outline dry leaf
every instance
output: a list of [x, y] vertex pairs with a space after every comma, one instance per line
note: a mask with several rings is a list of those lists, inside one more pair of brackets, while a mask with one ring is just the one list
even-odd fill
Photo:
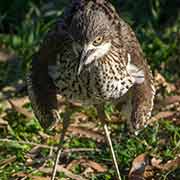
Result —
[[14, 59], [17, 59], [17, 56], [14, 54], [15, 53], [6, 48], [1, 48], [0, 46], [0, 62], [7, 62]]
[[161, 97], [161, 99], [157, 99], [157, 102], [155, 104], [155, 109], [161, 110], [161, 109], [165, 110], [163, 109], [167, 109], [167, 107], [172, 107], [170, 106], [174, 107], [178, 107], [179, 106], [180, 108], [180, 96], [176, 95], [174, 96], [168, 96], [164, 98]]
[[81, 112], [78, 112], [74, 113], [74, 114], [72, 118], [76, 120], [78, 122], [87, 121], [88, 119], [88, 117], [85, 113]]
[[70, 132], [75, 135], [78, 135], [82, 137], [90, 138], [97, 141], [98, 142], [105, 142], [105, 137], [101, 134], [97, 132], [91, 130], [87, 128], [81, 127], [71, 126], [68, 128], [68, 132]]
[[106, 172], [107, 170], [107, 169], [98, 163], [94, 161], [90, 160], [85, 160], [85, 162], [84, 163], [95, 170], [95, 171], [99, 172], [103, 173], [101, 172]]
[[13, 109], [19, 113], [22, 114], [28, 118], [31, 119], [34, 117], [33, 113], [28, 111], [28, 110], [22, 107], [15, 104], [13, 100], [8, 100], [8, 101]]
[[149, 160], [146, 154], [144, 154], [146, 153], [142, 154], [136, 157], [133, 161], [131, 169], [128, 176], [129, 178], [129, 180], [143, 180], [144, 178], [144, 174], [146, 166], [149, 165]]
[[155, 79], [154, 77], [155, 81], [155, 86], [157, 90], [161, 88], [162, 87], [166, 88], [166, 91], [169, 93], [174, 92], [176, 90], [176, 86], [175, 85], [168, 82], [166, 80], [160, 73], [156, 72], [155, 75]]
[[176, 114], [176, 112], [174, 111], [167, 111], [163, 112], [160, 112], [153, 116], [148, 122], [148, 124], [151, 124], [161, 119], [165, 118], [169, 118]]
[[91, 167], [87, 167], [84, 171], [85, 172], [81, 173], [82, 175], [88, 178], [94, 173], [94, 171]]
[[26, 104], [30, 102], [29, 98], [27, 97], [29, 96], [23, 96], [25, 97], [14, 98], [10, 100], [14, 102], [13, 103], [17, 105], [17, 106], [21, 106], [21, 107]]
[[[62, 166], [58, 165], [57, 166], [57, 172], [63, 172], [66, 176], [75, 180], [86, 180], [88, 179], [81, 177], [83, 176], [77, 175], [75, 174], [70, 171]], [[52, 168], [43, 168], [45, 167], [39, 169], [41, 172], [49, 174], [52, 173]]]
[[48, 177], [37, 176], [33, 176], [33, 175], [21, 172], [20, 172], [13, 174], [13, 177], [27, 177], [32, 179], [30, 180], [50, 180], [50, 177], [46, 176]]
[[28, 176], [33, 180], [50, 180], [50, 177], [46, 177], [36, 176]]
[[90, 168], [95, 170], [97, 172], [102, 172], [100, 173], [108, 171], [107, 170], [107, 169], [98, 163], [94, 161], [86, 159], [81, 159], [77, 160], [73, 160], [67, 167], [67, 169], [72, 169], [74, 165], [75, 167], [77, 164], [81, 165], [85, 167], [90, 167]]
[[145, 179], [153, 180], [152, 177], [154, 177], [155, 171], [154, 173], [154, 168], [152, 166], [148, 165], [145, 167], [144, 175], [143, 175]]
[[180, 167], [180, 157], [178, 157], [174, 160], [171, 160], [166, 163], [161, 163], [161, 160], [155, 159], [157, 158], [152, 158], [151, 162], [152, 166], [159, 170], [164, 171], [162, 172], [169, 171], [170, 171], [179, 167]]
[[[12, 107], [12, 106], [9, 101], [10, 101], [15, 105], [19, 107], [21, 107], [27, 103], [30, 102], [27, 96], [23, 97], [17, 98], [12, 98], [9, 100], [6, 98], [2, 98], [4, 99], [0, 102], [3, 104], [3, 108], [6, 109], [11, 109]], [[1, 116], [2, 118], [2, 115]]]
[[164, 105], [172, 104], [175, 103], [180, 102], [180, 96], [176, 96], [178, 95], [174, 96], [170, 96], [166, 97], [164, 101]]
[[159, 159], [156, 159], [154, 156], [151, 160], [151, 164], [152, 166], [157, 168], [158, 167], [159, 167], [161, 162], [163, 161]]

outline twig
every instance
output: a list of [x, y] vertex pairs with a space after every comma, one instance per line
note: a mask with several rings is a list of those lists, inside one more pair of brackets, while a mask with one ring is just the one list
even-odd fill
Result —
[[[40, 146], [38, 147], [49, 149], [53, 147], [46, 145], [42, 144], [40, 144], [32, 142], [23, 141], [19, 141], [8, 139], [4, 139], [0, 138], [0, 142], [9, 143], [16, 143], [29, 145], [34, 146]], [[55, 147], [54, 146], [53, 149], [58, 149]]]
[[[59, 165], [57, 165], [57, 171], [60, 172], [64, 172], [64, 173], [66, 176], [75, 180], [88, 180], [86, 179], [81, 176], [74, 174], [70, 171], [63, 167]], [[40, 168], [39, 170], [44, 173], [48, 173], [48, 174], [52, 173], [52, 168]]]
[[16, 156], [14, 156], [16, 155], [12, 156], [7, 159], [0, 161], [0, 166], [4, 166], [0, 168], [3, 168], [7, 165], [15, 161], [16, 161]]
[[32, 173], [28, 174], [23, 172], [19, 172], [12, 175], [14, 177], [18, 177], [18, 179], [21, 178], [20, 180], [24, 180], [28, 178], [30, 178], [32, 180], [48, 180], [51, 178], [47, 177], [37, 176], [33, 176]]
[[1, 118], [0, 119], [0, 128], [4, 128], [8, 126], [8, 122]]
[[[0, 142], [7, 143], [16, 143], [29, 145], [34, 146], [39, 146], [41, 148], [50, 149], [57, 150], [57, 147], [47, 145], [43, 144], [34, 143], [34, 142], [19, 141], [8, 139], [1, 139], [0, 137]], [[93, 151], [100, 152], [100, 149], [86, 148], [73, 148], [69, 149], [65, 149], [64, 148], [63, 153], [78, 152], [89, 152]]]
[[114, 166], [116, 171], [117, 178], [118, 180], [122, 180], [120, 173], [120, 171], [118, 165], [117, 159], [115, 153], [112, 143], [112, 141], [110, 135], [110, 131], [108, 130], [108, 126], [105, 121], [106, 117], [109, 121], [110, 119], [110, 118], [106, 112], [104, 110], [104, 105], [100, 104], [102, 105], [100, 105], [96, 107], [97, 109], [98, 114], [100, 118], [101, 122], [103, 126], [106, 137], [107, 142], [110, 148], [111, 153], [113, 161]]
[[64, 148], [63, 146], [64, 144], [65, 135], [67, 131], [67, 129], [70, 123], [70, 114], [72, 113], [70, 109], [68, 114], [68, 110], [66, 113], [63, 120], [63, 126], [59, 141], [58, 148], [57, 150], [55, 159], [53, 168], [51, 178], [51, 180], [55, 180], [57, 168], [58, 168], [58, 165], [61, 154]]
[[111, 152], [113, 160], [117, 175], [118, 179], [121, 180], [121, 177], [118, 165], [117, 160], [113, 147], [110, 135], [110, 132], [109, 132], [107, 124], [102, 125], [104, 126], [104, 130], [107, 138], [108, 143], [110, 147]]

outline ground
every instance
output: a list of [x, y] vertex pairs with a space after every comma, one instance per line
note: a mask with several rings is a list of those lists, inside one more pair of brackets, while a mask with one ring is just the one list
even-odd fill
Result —
[[[113, 1], [116, 8], [119, 9], [121, 15], [132, 27], [135, 31], [139, 39], [146, 57], [153, 71], [157, 91], [153, 113], [150, 125], [140, 132], [138, 136], [130, 136], [127, 132], [127, 125], [119, 120], [119, 114], [112, 104], [106, 106], [106, 110], [111, 116], [113, 122], [110, 126], [113, 143], [118, 159], [118, 163], [121, 171], [122, 179], [128, 179], [135, 180], [139, 179], [176, 180], [180, 179], [180, 83], [179, 79], [180, 75], [180, 35], [180, 3], [176, 0], [172, 1], [164, 0], [149, 1], [137, 0], [136, 4], [132, 0], [122, 1]], [[23, 179], [45, 180], [49, 179], [52, 166], [55, 149], [53, 149], [57, 143], [62, 128], [61, 124], [52, 132], [44, 129], [40, 126], [37, 120], [33, 115], [31, 105], [27, 96], [25, 76], [27, 70], [33, 53], [38, 50], [41, 41], [49, 29], [61, 14], [65, 5], [68, 1], [60, 1], [55, 0], [51, 1], [46, 0], [37, 2], [32, 0], [15, 0], [10, 3], [7, 1], [0, 4], [0, 112], [0, 180]], [[61, 179], [71, 179], [82, 180], [86, 179], [97, 180], [113, 180], [115, 175], [109, 150], [104, 140], [103, 132], [94, 108], [90, 107], [86, 108], [73, 104], [72, 106], [71, 125], [68, 130], [66, 138], [65, 149], [58, 168], [58, 176]], [[62, 99], [60, 108], [61, 114], [68, 109]]]

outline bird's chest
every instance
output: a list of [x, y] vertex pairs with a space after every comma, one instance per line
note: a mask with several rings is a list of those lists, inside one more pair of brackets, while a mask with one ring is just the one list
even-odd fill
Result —
[[[125, 68], [122, 68], [122, 66], [120, 64], [118, 68], [117, 65], [118, 64], [109, 63], [107, 64], [102, 64], [98, 66], [97, 67], [92, 74], [94, 74], [96, 75], [92, 78], [95, 83], [93, 91], [93, 92], [97, 93], [95, 95], [106, 101], [113, 101], [120, 98], [121, 97], [125, 94], [126, 94], [129, 89], [131, 88], [134, 83], [134, 82], [133, 78], [129, 76]], [[91, 72], [93, 72], [92, 69]]]
[[110, 64], [97, 64], [87, 67], [79, 76], [77, 72], [79, 64], [79, 57], [77, 57], [73, 54], [64, 53], [61, 57], [58, 57], [55, 65], [49, 66], [49, 74], [53, 80], [55, 84], [58, 89], [59, 94], [60, 94], [71, 100], [79, 101], [82, 103], [90, 104], [94, 104], [99, 103], [103, 101], [118, 99], [119, 98], [126, 93], [133, 83], [131, 77], [128, 76], [126, 71], [122, 69], [118, 69]]

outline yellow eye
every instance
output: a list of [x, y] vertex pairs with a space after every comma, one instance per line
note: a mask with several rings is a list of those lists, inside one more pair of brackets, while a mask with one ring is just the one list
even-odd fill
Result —
[[103, 37], [102, 36], [98, 36], [98, 38], [97, 36], [93, 43], [94, 46], [100, 46], [98, 45], [102, 44], [103, 40]]

